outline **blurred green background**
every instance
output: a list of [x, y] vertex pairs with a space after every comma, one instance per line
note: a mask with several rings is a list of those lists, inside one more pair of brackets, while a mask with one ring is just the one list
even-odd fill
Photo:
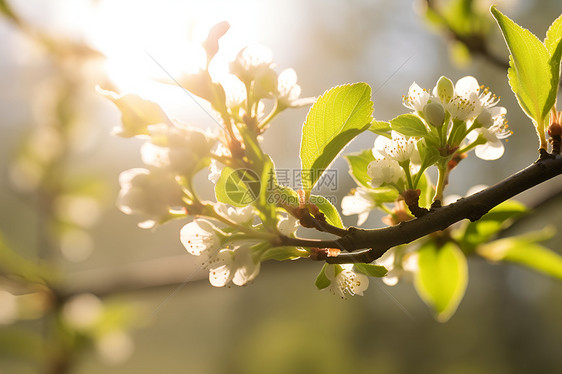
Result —
[[[471, 74], [502, 98], [513, 134], [502, 158], [488, 163], [471, 157], [452, 173], [448, 194], [463, 194], [474, 184], [492, 184], [533, 162], [537, 156], [534, 129], [518, 107], [507, 83], [506, 71], [477, 56], [460, 64], [451, 62], [446, 35], [431, 29], [420, 14], [419, 2], [351, 0], [227, 1], [33, 1], [13, 0], [0, 5], [9, 4], [21, 21], [0, 18], [0, 155], [2, 176], [0, 230], [4, 246], [28, 261], [27, 268], [46, 263], [58, 268], [58, 290], [65, 298], [90, 291], [103, 299], [106, 316], [102, 327], [81, 337], [53, 338], [59, 346], [46, 348], [40, 341], [61, 327], [51, 307], [64, 304], [40, 287], [23, 288], [21, 281], [0, 273], [0, 374], [48, 372], [44, 359], [73, 352], [71, 373], [337, 373], [346, 372], [415, 373], [555, 373], [562, 363], [562, 283], [513, 265], [491, 265], [474, 258], [469, 263], [470, 279], [467, 293], [455, 316], [445, 324], [436, 323], [408, 281], [389, 288], [374, 278], [364, 296], [343, 301], [314, 288], [314, 279], [322, 264], [304, 261], [264, 264], [256, 282], [243, 288], [214, 289], [179, 241], [180, 221], [147, 231], [136, 227], [137, 219], [118, 212], [113, 203], [119, 190], [118, 175], [123, 170], [140, 166], [139, 142], [110, 136], [111, 128], [119, 124], [119, 114], [113, 104], [96, 93], [95, 85], [144, 90], [145, 96], [162, 104], [176, 119], [205, 128], [213, 128], [213, 121], [179, 89], [143, 85], [148, 75], [162, 75], [144, 51], [159, 59], [175, 74], [175, 63], [189, 58], [181, 42], [197, 39], [199, 31], [227, 18], [233, 27], [221, 43], [227, 60], [244, 44], [259, 43], [271, 47], [278, 69], [295, 68], [305, 96], [316, 96], [336, 84], [364, 81], [373, 86], [376, 119], [388, 120], [404, 112], [400, 99], [413, 81], [430, 89], [442, 74], [454, 80]], [[279, 168], [298, 168], [300, 130], [307, 108], [282, 113], [265, 135], [264, 146]], [[511, 234], [554, 225], [562, 232], [560, 176], [520, 196], [520, 200], [537, 209], [512, 227]], [[559, 0], [512, 1], [499, 2], [499, 9], [541, 37], [562, 8]], [[353, 186], [344, 159], [333, 164], [338, 170], [338, 202]], [[507, 59], [505, 44], [492, 24], [489, 46], [492, 54]], [[347, 152], [373, 147], [374, 135], [365, 134], [347, 147]], [[559, 233], [545, 244], [561, 254]], [[100, 306], [94, 298], [82, 308], [84, 316]], [[364, 227], [381, 227], [380, 216], [372, 215]], [[345, 217], [345, 224], [354, 225], [357, 217]], [[207, 189], [206, 176], [201, 174], [201, 187]], [[107, 55], [107, 60], [97, 55], [96, 49]], [[476, 0], [485, 9], [490, 3]]]

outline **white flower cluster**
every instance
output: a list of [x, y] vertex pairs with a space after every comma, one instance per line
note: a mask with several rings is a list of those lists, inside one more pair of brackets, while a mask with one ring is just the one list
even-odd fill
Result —
[[[242, 286], [253, 280], [260, 273], [260, 261], [253, 246], [259, 242], [255, 240], [246, 239], [230, 241], [226, 246], [220, 238], [225, 236], [224, 232], [210, 221], [203, 219], [196, 219], [183, 227], [180, 232], [180, 240], [190, 254], [200, 257], [202, 266], [209, 271], [209, 282], [216, 287], [223, 287], [231, 283]], [[255, 215], [254, 208], [250, 205], [243, 208], [236, 208], [219, 202], [215, 208], [218, 214], [223, 215], [235, 223], [244, 225], [249, 223]], [[280, 220], [278, 225], [279, 231], [286, 235], [291, 235], [296, 231], [298, 222], [294, 217], [290, 216]]]
[[169, 211], [179, 207], [183, 204], [181, 200], [182, 194], [181, 189], [179, 185], [171, 174], [159, 169], [151, 170], [143, 168], [134, 168], [122, 172], [119, 177], [119, 181], [121, 189], [117, 198], [117, 206], [124, 214], [134, 214], [139, 215], [146, 220], [138, 224], [143, 228], [152, 228], [155, 224], [164, 219], [169, 215]]
[[507, 128], [505, 117], [506, 108], [496, 106], [500, 99], [487, 88], [478, 84], [477, 80], [471, 76], [467, 76], [458, 80], [455, 85], [446, 77], [440, 78], [431, 93], [427, 90], [423, 89], [414, 82], [409, 89], [408, 95], [404, 96], [403, 101], [405, 106], [413, 110], [430, 124], [435, 126], [448, 125], [448, 123], [443, 124], [443, 119], [439, 122], [436, 118], [445, 118], [444, 114], [449, 113], [451, 119], [465, 122], [468, 129], [474, 130], [466, 137], [470, 144], [480, 137], [481, 143], [476, 146], [475, 151], [476, 156], [485, 160], [494, 160], [500, 158], [504, 152], [504, 147], [500, 140], [508, 137], [512, 134]]
[[121, 189], [117, 199], [117, 207], [126, 214], [137, 214], [146, 219], [138, 225], [144, 228], [150, 228], [159, 222], [163, 221], [179, 211], [183, 205], [182, 200], [182, 190], [177, 178], [189, 177], [206, 164], [203, 160], [207, 159], [210, 155], [210, 151], [215, 139], [211, 136], [195, 128], [189, 128], [168, 118], [158, 104], [143, 99], [133, 94], [121, 95], [97, 88], [99, 92], [114, 102], [120, 110], [122, 115], [122, 128], [115, 130], [115, 134], [124, 137], [134, 137], [147, 140], [141, 148], [141, 159], [147, 167], [130, 169], [122, 172], [119, 178]]
[[390, 139], [384, 136], [378, 136], [376, 140], [372, 151], [375, 158], [368, 166], [367, 173], [371, 179], [371, 186], [378, 187], [384, 184], [389, 184], [396, 185], [400, 180], [405, 181], [405, 167], [414, 172], [421, 163], [419, 153], [416, 147], [416, 139], [412, 137], [408, 138], [396, 132], [393, 131]]
[[272, 57], [272, 52], [268, 48], [258, 45], [252, 45], [241, 50], [234, 61], [230, 65], [231, 73], [237, 77], [244, 85], [230, 84], [226, 84], [235, 90], [226, 89], [227, 98], [227, 102], [235, 103], [234, 107], [240, 107], [246, 96], [246, 88], [253, 80], [255, 93], [258, 98], [275, 97], [277, 101], [278, 109], [281, 110], [290, 107], [298, 107], [311, 104], [314, 98], [300, 98], [301, 88], [297, 83], [297, 73], [292, 69], [286, 69], [278, 74], [275, 72]]
[[[371, 187], [391, 186], [401, 192], [407, 188], [407, 183], [411, 185], [411, 177], [419, 172], [422, 161], [418, 147], [439, 147], [435, 144], [440, 140], [442, 148], [438, 149], [439, 153], [445, 157], [454, 153], [457, 149], [474, 150], [477, 157], [487, 160], [499, 159], [505, 151], [501, 140], [511, 135], [505, 121], [506, 109], [495, 105], [500, 101], [489, 89], [479, 85], [475, 77], [467, 76], [458, 80], [456, 84], [442, 76], [431, 91], [420, 87], [415, 82], [410, 86], [408, 94], [402, 98], [406, 107], [414, 111], [414, 115], [423, 120], [419, 123], [424, 129], [417, 131], [422, 134], [424, 130], [430, 136], [437, 140], [430, 141], [421, 136], [408, 136], [392, 130], [389, 136], [380, 135], [376, 138], [372, 151], [375, 160], [368, 164], [367, 169]], [[378, 206], [368, 188], [360, 186], [342, 200], [343, 215], [358, 214], [358, 225], [364, 224], [371, 210]]]

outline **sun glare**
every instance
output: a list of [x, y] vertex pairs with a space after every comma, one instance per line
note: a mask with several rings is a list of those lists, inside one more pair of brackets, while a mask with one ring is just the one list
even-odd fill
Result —
[[232, 29], [221, 41], [221, 50], [214, 60], [212, 70], [215, 79], [220, 80], [226, 73], [226, 68], [238, 50], [255, 39], [257, 25], [252, 22], [256, 16], [246, 2], [214, 1], [154, 1], [148, 0], [138, 1], [98, 1], [85, 25], [89, 42], [106, 56], [105, 68], [110, 79], [121, 92], [132, 92], [169, 107], [187, 103], [185, 93], [177, 87], [162, 84], [157, 81], [177, 79], [183, 74], [196, 72], [205, 62], [205, 54], [200, 44], [206, 37], [209, 29], [216, 23], [226, 20], [232, 25]]

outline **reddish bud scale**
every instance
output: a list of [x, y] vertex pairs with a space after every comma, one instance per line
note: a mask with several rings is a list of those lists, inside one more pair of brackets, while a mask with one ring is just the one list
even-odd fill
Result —
[[560, 123], [562, 120], [562, 112], [557, 112], [553, 111], [550, 121], [551, 122], [547, 130], [549, 135], [551, 138], [550, 140], [552, 144], [552, 154], [557, 155], [561, 154], [561, 143], [562, 127]]

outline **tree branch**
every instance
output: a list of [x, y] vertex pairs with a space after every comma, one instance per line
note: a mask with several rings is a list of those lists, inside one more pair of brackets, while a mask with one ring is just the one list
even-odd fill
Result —
[[[395, 246], [408, 243], [431, 233], [442, 230], [463, 219], [478, 220], [492, 208], [522, 192], [550, 179], [562, 174], [562, 157], [558, 156], [552, 158], [540, 160], [519, 172], [492, 186], [476, 194], [463, 198], [452, 204], [437, 209], [419, 218], [393, 226], [381, 229], [364, 229], [349, 227], [348, 234], [337, 240], [311, 240], [295, 238], [286, 238], [283, 245], [291, 245], [327, 248], [338, 248], [346, 251], [334, 257], [316, 258], [331, 263], [353, 263], [362, 262], [369, 263], [380, 257], [389, 249]], [[353, 252], [363, 249], [363, 251]]]

